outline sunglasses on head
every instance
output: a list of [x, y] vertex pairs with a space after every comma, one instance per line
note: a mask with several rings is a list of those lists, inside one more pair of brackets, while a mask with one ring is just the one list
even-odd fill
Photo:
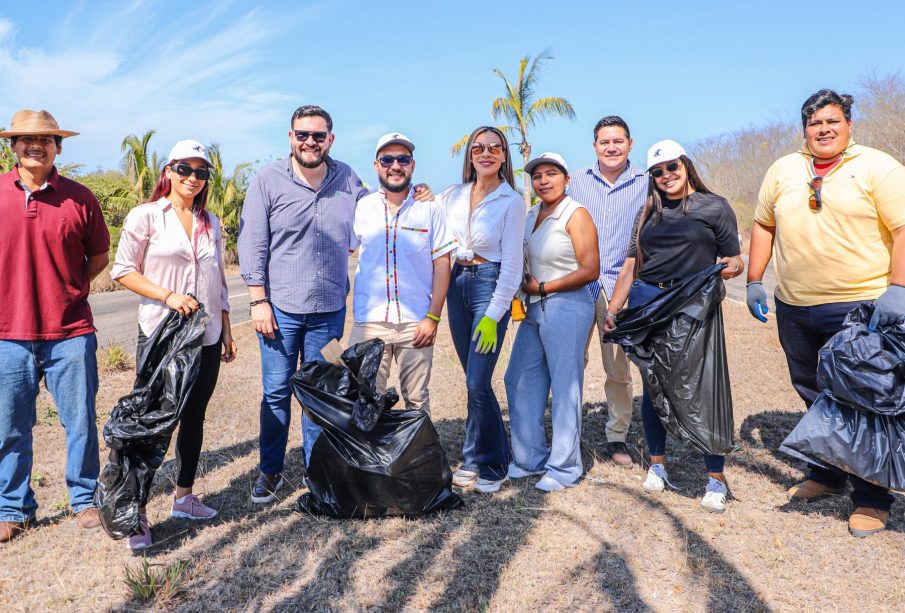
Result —
[[410, 166], [414, 158], [410, 155], [403, 154], [398, 156], [386, 155], [376, 158], [383, 168], [391, 168], [396, 161], [402, 167]]
[[481, 155], [486, 150], [492, 155], [497, 156], [502, 154], [503, 148], [501, 144], [497, 143], [491, 144], [473, 143], [471, 147], [471, 155]]
[[188, 177], [193, 174], [198, 180], [207, 181], [210, 177], [211, 173], [210, 169], [205, 167], [199, 168], [194, 168], [188, 164], [184, 163], [178, 163], [171, 166], [172, 171], [182, 177]]
[[678, 170], [681, 164], [677, 161], [672, 161], [665, 166], [665, 172], [663, 168], [655, 168], [649, 171], [651, 176], [656, 179], [662, 177], [666, 171], [670, 172], [674, 172]]
[[322, 143], [326, 141], [328, 134], [326, 131], [315, 131], [293, 130], [295, 137], [298, 141], [303, 143], [308, 140], [309, 136], [313, 138], [316, 143]]
[[810, 190], [809, 203], [809, 208], [813, 211], [820, 211], [822, 207], [821, 192], [823, 177], [817, 176], [812, 179], [808, 184]]

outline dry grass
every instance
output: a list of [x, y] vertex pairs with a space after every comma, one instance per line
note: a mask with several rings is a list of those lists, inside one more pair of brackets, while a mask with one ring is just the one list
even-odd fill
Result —
[[[722, 516], [703, 512], [698, 503], [705, 481], [703, 461], [675, 442], [670, 442], [671, 474], [680, 490], [650, 496], [640, 488], [645, 468], [620, 469], [604, 460], [605, 407], [599, 355], [593, 354], [588, 373], [583, 440], [587, 476], [575, 489], [545, 495], [526, 482], [506, 486], [498, 495], [487, 497], [465, 492], [467, 509], [420, 519], [337, 521], [292, 513], [298, 490], [271, 506], [252, 506], [247, 495], [256, 474], [258, 408], [260, 389], [257, 343], [248, 326], [238, 328], [239, 360], [225, 366], [206, 421], [205, 446], [196, 487], [221, 514], [210, 524], [190, 524], [168, 517], [175, 475], [171, 457], [162, 468], [148, 509], [158, 544], [142, 557], [162, 568], [191, 559], [191, 570], [179, 586], [179, 597], [163, 604], [181, 610], [442, 610], [715, 611], [808, 610], [871, 611], [900, 609], [904, 593], [899, 562], [905, 543], [901, 499], [886, 533], [862, 541], [849, 537], [845, 524], [850, 502], [841, 496], [812, 505], [786, 503], [783, 490], [801, 476], [800, 466], [775, 450], [799, 417], [802, 403], [792, 391], [774, 326], [754, 323], [743, 306], [729, 302], [725, 307], [740, 451], [729, 457], [727, 471], [737, 499]], [[123, 582], [124, 570], [141, 564], [122, 545], [101, 535], [82, 535], [65, 508], [62, 428], [48, 419], [35, 428], [37, 492], [40, 522], [28, 534], [3, 547], [0, 605], [7, 609], [138, 610], [157, 606], [132, 595]], [[463, 436], [464, 384], [445, 325], [436, 350], [431, 411], [451, 461], [457, 461]], [[100, 424], [132, 380], [129, 372], [104, 372], [99, 402]], [[286, 473], [295, 482], [300, 474], [300, 429], [295, 412]], [[628, 442], [639, 455], [643, 445], [639, 421], [634, 421]], [[501, 366], [495, 378], [499, 397], [505, 405]], [[500, 365], [506, 365], [513, 335], [510, 329]]]

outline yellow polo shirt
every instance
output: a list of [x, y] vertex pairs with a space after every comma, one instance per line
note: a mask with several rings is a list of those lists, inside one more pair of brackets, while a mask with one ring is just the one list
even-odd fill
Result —
[[905, 167], [886, 153], [851, 142], [842, 160], [822, 181], [822, 210], [813, 212], [808, 205], [810, 191], [808, 185], [813, 176], [810, 154], [807, 149], [782, 157], [769, 168], [762, 184], [754, 219], [765, 226], [775, 227], [774, 265], [778, 282], [776, 297], [787, 304], [802, 306], [875, 299], [887, 289], [891, 270], [892, 231], [905, 224]]

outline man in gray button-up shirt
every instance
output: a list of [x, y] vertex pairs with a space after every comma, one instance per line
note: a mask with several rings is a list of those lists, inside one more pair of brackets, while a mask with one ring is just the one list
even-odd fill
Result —
[[[291, 156], [262, 167], [249, 186], [242, 214], [238, 243], [241, 272], [249, 290], [252, 319], [260, 341], [263, 390], [260, 417], [260, 472], [251, 499], [259, 503], [274, 501], [276, 492], [285, 482], [282, 475], [291, 414], [291, 390], [289, 380], [302, 361], [320, 359], [320, 351], [330, 340], [342, 338], [349, 287], [348, 266], [356, 202], [369, 192], [349, 166], [327, 156], [334, 141], [332, 118], [318, 106], [302, 106], [292, 114], [289, 136]], [[320, 429], [303, 413], [302, 427], [306, 466]], [[429, 188], [418, 193], [417, 199], [432, 198]]]

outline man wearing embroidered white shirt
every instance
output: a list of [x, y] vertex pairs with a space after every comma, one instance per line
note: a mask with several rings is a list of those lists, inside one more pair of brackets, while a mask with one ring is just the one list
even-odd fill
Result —
[[353, 301], [354, 325], [349, 338], [350, 345], [378, 337], [386, 343], [377, 382], [379, 393], [385, 390], [391, 364], [394, 358], [399, 368], [401, 394], [407, 409], [419, 409], [429, 412], [428, 390], [434, 342], [450, 279], [450, 253], [457, 244], [446, 228], [443, 211], [434, 201], [414, 201], [411, 179], [415, 167], [413, 142], [401, 133], [389, 133], [380, 138], [376, 148], [374, 165], [381, 186], [380, 190], [361, 199], [357, 205], [353, 229], [355, 239], [360, 246], [359, 261], [354, 280]]

